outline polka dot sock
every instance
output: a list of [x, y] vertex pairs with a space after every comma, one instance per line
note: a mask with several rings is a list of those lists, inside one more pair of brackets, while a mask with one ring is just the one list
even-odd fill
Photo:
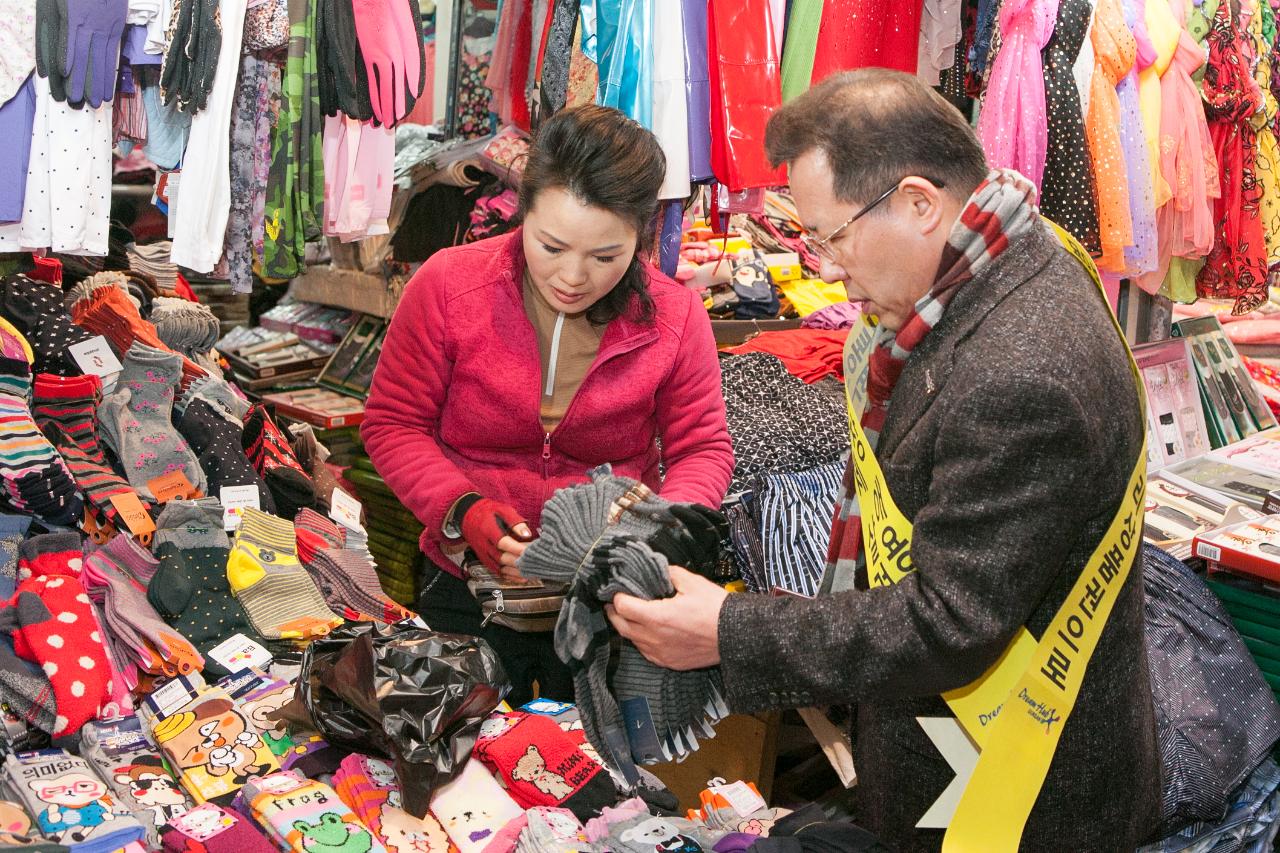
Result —
[[35, 372], [72, 376], [80, 375], [82, 371], [67, 353], [67, 346], [90, 339], [93, 334], [73, 324], [63, 304], [63, 294], [60, 288], [54, 285], [34, 280], [24, 275], [15, 275], [5, 280], [0, 298], [0, 312], [20, 329], [32, 347]]
[[180, 419], [176, 420], [176, 425], [197, 455], [208, 482], [208, 494], [217, 498], [220, 488], [227, 486], [254, 485], [259, 492], [260, 507], [263, 511], [274, 514], [276, 510], [272, 494], [246, 455], [242, 445], [243, 426], [231, 421], [203, 399], [198, 397], [190, 401]]
[[314, 508], [317, 500], [315, 486], [296, 459], [287, 441], [261, 404], [253, 405], [246, 417], [243, 435], [243, 448], [256, 469], [262, 476], [273, 495], [280, 516], [292, 519], [302, 508]]
[[[39, 663], [52, 684], [57, 711], [53, 734], [56, 738], [74, 732], [96, 716], [100, 708], [109, 703], [112, 691], [111, 669], [103, 643], [103, 637], [88, 596], [79, 578], [83, 560], [78, 533], [36, 535], [22, 543], [19, 550], [19, 581], [14, 603], [19, 607], [20, 629], [13, 633], [15, 650], [21, 657]], [[35, 596], [44, 607], [45, 619], [25, 596]]]
[[64, 377], [42, 374], [36, 377], [33, 413], [38, 425], [63, 458], [75, 481], [102, 517], [114, 523], [118, 514], [110, 499], [114, 495], [133, 492], [132, 488], [107, 463], [99, 441], [96, 408], [101, 398], [101, 382], [97, 376]]

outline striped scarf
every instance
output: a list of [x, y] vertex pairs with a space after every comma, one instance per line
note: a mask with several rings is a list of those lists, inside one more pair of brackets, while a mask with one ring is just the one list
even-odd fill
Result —
[[[890, 396], [911, 353], [940, 320], [957, 290], [987, 268], [1011, 243], [1034, 228], [1039, 218], [1036, 187], [1026, 178], [1012, 169], [993, 170], [973, 193], [955, 223], [942, 254], [936, 279], [929, 292], [916, 302], [913, 311], [896, 333], [883, 328], [869, 359], [867, 404], [860, 421], [873, 448], [885, 423]], [[860, 511], [853, 481], [853, 463], [846, 468], [829, 547], [826, 570], [826, 590], [849, 588], [861, 547]], [[855, 375], [846, 371], [846, 381], [853, 381]]]

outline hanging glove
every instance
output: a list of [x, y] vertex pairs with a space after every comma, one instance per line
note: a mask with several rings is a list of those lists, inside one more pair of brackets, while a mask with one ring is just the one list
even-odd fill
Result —
[[392, 126], [409, 114], [408, 108], [421, 93], [425, 58], [420, 26], [420, 10], [418, 0], [353, 0], [355, 27], [366, 71], [374, 119], [384, 126]]
[[455, 509], [455, 517], [461, 516], [461, 530], [463, 539], [486, 567], [496, 575], [504, 572], [500, 561], [503, 553], [498, 544], [501, 539], [508, 536], [518, 541], [532, 541], [534, 537], [525, 533], [516, 533], [515, 528], [521, 525], [527, 526], [525, 519], [511, 506], [472, 494], [460, 499]]
[[65, 19], [65, 51], [63, 59], [63, 72], [68, 81], [67, 98], [71, 103], [85, 103], [94, 108], [113, 99], [115, 92], [123, 31], [128, 10], [128, 0], [58, 0]]
[[321, 110], [324, 115], [333, 116], [340, 111], [359, 121], [369, 121], [374, 115], [364, 61], [356, 34], [354, 10], [351, 0], [320, 0], [317, 7], [316, 42]]
[[162, 68], [160, 83], [164, 104], [171, 104], [176, 100], [178, 109], [192, 116], [205, 107], [216, 72], [222, 37], [218, 15], [218, 0], [179, 0], [169, 32], [170, 42]]
[[60, 48], [65, 39], [64, 19], [58, 0], [36, 0], [36, 66], [38, 74], [49, 81], [51, 95], [57, 102], [67, 102], [67, 88], [63, 65], [63, 54]]

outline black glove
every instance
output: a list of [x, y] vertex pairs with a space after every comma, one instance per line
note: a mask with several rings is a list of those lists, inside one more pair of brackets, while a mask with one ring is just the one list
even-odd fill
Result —
[[666, 526], [648, 538], [647, 544], [654, 550], [666, 556], [670, 564], [680, 566], [714, 581], [720, 557], [721, 543], [728, 535], [728, 522], [725, 516], [720, 512], [698, 504], [671, 504], [670, 511], [680, 524]]

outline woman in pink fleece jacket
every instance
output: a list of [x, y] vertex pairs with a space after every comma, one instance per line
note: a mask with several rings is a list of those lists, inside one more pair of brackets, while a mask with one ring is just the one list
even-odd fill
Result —
[[367, 451], [386, 482], [425, 525], [420, 545], [429, 559], [418, 608], [433, 628], [482, 636], [494, 645], [514, 686], [509, 701], [517, 705], [531, 698], [534, 681], [544, 697], [573, 701], [572, 681], [552, 649], [551, 634], [520, 633], [494, 624], [482, 626], [479, 606], [466, 589], [459, 563], [468, 547], [497, 576], [514, 577], [517, 558], [536, 535], [543, 505], [556, 489], [585, 480], [588, 469], [610, 462], [616, 473], [642, 480], [668, 499], [719, 507], [730, 481], [733, 464], [714, 341], [707, 313], [697, 296], [644, 262], [666, 164], [654, 135], [613, 109], [588, 106], [560, 112], [544, 124], [526, 165], [520, 195], [523, 227], [511, 234], [441, 251], [428, 260], [409, 283], [389, 328], [368, 400], [362, 434]]

